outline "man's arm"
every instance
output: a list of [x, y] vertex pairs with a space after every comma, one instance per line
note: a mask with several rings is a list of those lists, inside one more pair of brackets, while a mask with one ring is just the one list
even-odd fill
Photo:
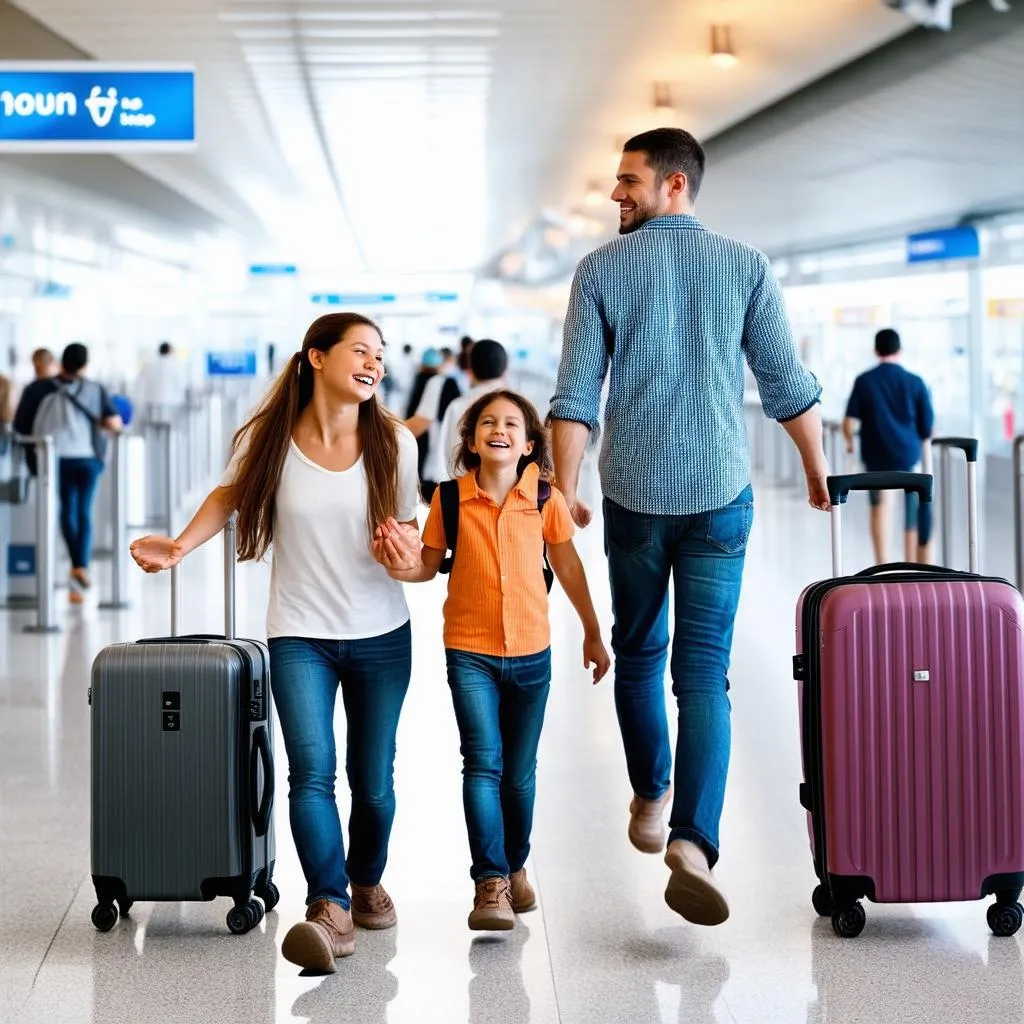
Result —
[[818, 404], [823, 390], [816, 377], [801, 363], [788, 325], [782, 293], [765, 256], [759, 254], [756, 283], [746, 313], [743, 344], [746, 359], [756, 380], [765, 415], [779, 421], [799, 450], [806, 477], [810, 504], [815, 508], [828, 509], [829, 504], [825, 480], [829, 472], [823, 446], [821, 419]]
[[583, 456], [591, 433], [597, 430], [602, 386], [608, 370], [609, 358], [605, 342], [607, 328], [602, 315], [595, 284], [591, 279], [587, 261], [582, 261], [573, 280], [564, 326], [562, 351], [555, 393], [551, 405], [554, 468], [557, 485], [562, 492], [577, 524], [582, 527], [590, 522], [592, 513], [578, 498], [578, 479]]

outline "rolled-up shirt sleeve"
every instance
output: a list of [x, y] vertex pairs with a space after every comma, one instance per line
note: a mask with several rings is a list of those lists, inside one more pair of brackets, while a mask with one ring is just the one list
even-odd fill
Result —
[[564, 325], [562, 350], [555, 392], [549, 409], [552, 419], [574, 421], [586, 424], [592, 432], [598, 430], [602, 388], [608, 365], [608, 355], [605, 342], [606, 329], [590, 268], [585, 260], [579, 264], [573, 280]]
[[743, 345], [746, 359], [757, 383], [764, 413], [767, 417], [783, 422], [795, 418], [813, 407], [821, 398], [822, 388], [816, 377], [801, 362], [788, 325], [782, 291], [772, 272], [767, 258], [761, 255], [758, 261], [755, 286], [746, 311]]

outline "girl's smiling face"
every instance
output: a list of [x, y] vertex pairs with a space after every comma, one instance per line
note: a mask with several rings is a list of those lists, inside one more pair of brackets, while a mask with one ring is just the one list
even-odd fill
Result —
[[482, 465], [494, 468], [518, 467], [522, 458], [531, 454], [534, 448], [534, 442], [528, 438], [524, 414], [518, 405], [504, 398], [498, 398], [484, 407], [477, 421], [470, 450], [479, 456]]

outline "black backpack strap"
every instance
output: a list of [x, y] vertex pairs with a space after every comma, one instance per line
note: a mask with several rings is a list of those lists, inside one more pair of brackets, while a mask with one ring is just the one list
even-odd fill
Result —
[[450, 553], [445, 556], [439, 569], [440, 574], [449, 574], [452, 568], [457, 542], [459, 523], [459, 510], [460, 502], [459, 485], [457, 480], [445, 480], [438, 485], [439, 498], [447, 549]]
[[[537, 507], [542, 519], [542, 532], [543, 530], [543, 510], [545, 505], [550, 498], [551, 492], [551, 486], [549, 481], [543, 479], [538, 481], [538, 486]], [[549, 562], [547, 552], [547, 545], [545, 541], [543, 548], [544, 576], [547, 591], [550, 592], [553, 584], [554, 574]]]

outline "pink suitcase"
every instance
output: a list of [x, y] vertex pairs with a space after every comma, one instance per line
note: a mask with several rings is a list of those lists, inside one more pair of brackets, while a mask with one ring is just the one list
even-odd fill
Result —
[[817, 913], [831, 918], [835, 932], [844, 938], [858, 935], [866, 923], [861, 897], [880, 903], [966, 901], [995, 895], [987, 920], [995, 935], [1013, 935], [1024, 919], [1019, 899], [1024, 883], [1024, 607], [1020, 593], [1007, 581], [976, 575], [976, 440], [946, 439], [968, 456], [971, 573], [957, 572], [938, 567], [892, 563], [843, 578], [841, 570], [841, 507], [851, 490], [915, 489], [923, 501], [931, 501], [933, 480], [926, 474], [870, 473], [828, 478], [832, 507], [833, 578], [806, 587], [797, 605], [795, 676], [799, 683], [803, 774], [800, 799], [807, 811], [812, 854], [819, 883], [811, 899]]

